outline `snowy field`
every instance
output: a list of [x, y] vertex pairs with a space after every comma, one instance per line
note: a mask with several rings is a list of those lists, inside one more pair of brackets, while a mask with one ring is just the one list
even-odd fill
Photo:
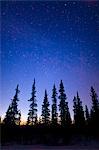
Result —
[[8, 146], [4, 146], [0, 149], [3, 150], [99, 150], [99, 146], [95, 146], [97, 145], [93, 146], [39, 146], [25, 145], [11, 145], [13, 146], [10, 145]]

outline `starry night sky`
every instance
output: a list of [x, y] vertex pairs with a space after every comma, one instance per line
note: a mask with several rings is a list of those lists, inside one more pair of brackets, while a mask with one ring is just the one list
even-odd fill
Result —
[[1, 108], [0, 113], [3, 117], [15, 93], [15, 89], [17, 84], [19, 84], [20, 93], [19, 96], [20, 101], [19, 101], [18, 105], [21, 110], [23, 120], [27, 118], [28, 108], [29, 110], [29, 104], [28, 100], [31, 96], [31, 91], [34, 77], [36, 81], [37, 98], [38, 106], [38, 110], [39, 116], [41, 113], [41, 107], [43, 100], [44, 94], [44, 90], [47, 89], [49, 100], [51, 104], [51, 96], [53, 84], [55, 83], [58, 91], [59, 91], [59, 84], [61, 79], [63, 80], [69, 104], [70, 110], [72, 116], [72, 100], [78, 89], [78, 91], [84, 106], [86, 104], [90, 107], [91, 102], [90, 97], [90, 86], [93, 85], [99, 96], [99, 1], [94, 1], [81, 1], [83, 2], [71, 1], [72, 2], [64, 1], [60, 2], [56, 1], [48, 2], [40, 1], [36, 2], [30, 1], [5, 2], [1, 1], [1, 67]]

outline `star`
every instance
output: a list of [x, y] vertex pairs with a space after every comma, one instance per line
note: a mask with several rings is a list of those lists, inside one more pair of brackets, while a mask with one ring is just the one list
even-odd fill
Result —
[[64, 5], [66, 8], [67, 4], [67, 3], [65, 3]]

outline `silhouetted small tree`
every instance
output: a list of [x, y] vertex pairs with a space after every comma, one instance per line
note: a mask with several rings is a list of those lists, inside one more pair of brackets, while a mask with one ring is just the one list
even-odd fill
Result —
[[20, 92], [18, 88], [19, 87], [17, 84], [16, 92], [14, 98], [12, 99], [12, 103], [10, 104], [6, 113], [6, 115], [3, 122], [8, 125], [20, 125], [21, 117], [21, 113], [19, 109], [18, 111], [18, 106], [17, 102], [19, 101], [18, 96], [19, 92]]
[[52, 92], [52, 125], [57, 125], [57, 120], [58, 122], [57, 118], [58, 120], [57, 116], [58, 118], [57, 109], [57, 93], [56, 89], [55, 84], [54, 84]]
[[92, 102], [91, 115], [91, 121], [92, 125], [96, 126], [94, 127], [99, 127], [99, 103], [98, 96], [93, 87], [91, 87], [91, 94], [90, 94]]
[[59, 97], [60, 101], [59, 108], [60, 114], [60, 118], [61, 126], [64, 127], [69, 126], [71, 123], [71, 119], [69, 110], [68, 106], [68, 102], [66, 102], [67, 97], [66, 96], [63, 83], [61, 79], [59, 93], [60, 93]]
[[75, 104], [73, 106], [74, 110], [73, 108], [74, 114], [74, 121], [75, 125], [77, 128], [84, 127], [85, 123], [84, 113], [83, 109], [82, 102], [80, 99], [78, 92], [77, 93], [77, 97], [74, 96], [73, 103]]
[[31, 92], [32, 97], [27, 101], [30, 101], [31, 102], [29, 111], [28, 116], [27, 124], [30, 125], [35, 125], [37, 122], [37, 105], [36, 100], [37, 102], [36, 97], [36, 93], [35, 82], [35, 78], [34, 81], [32, 88], [32, 94]]
[[42, 123], [46, 125], [48, 125], [50, 121], [50, 112], [49, 105], [50, 105], [48, 100], [47, 91], [45, 89], [45, 94], [43, 103], [42, 108], [42, 116], [41, 114], [42, 118]]
[[68, 102], [66, 102], [66, 125], [67, 127], [71, 127], [72, 122], [70, 113], [68, 105]]

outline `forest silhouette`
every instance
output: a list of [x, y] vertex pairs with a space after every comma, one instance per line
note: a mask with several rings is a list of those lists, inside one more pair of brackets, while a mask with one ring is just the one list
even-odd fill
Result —
[[[0, 124], [1, 128], [1, 143], [4, 144], [10, 142], [14, 142], [22, 144], [38, 144], [59, 145], [64, 145], [71, 143], [71, 142], [76, 136], [78, 139], [83, 137], [87, 140], [90, 138], [94, 137], [95, 138], [99, 137], [99, 101], [98, 96], [94, 88], [92, 87], [91, 86], [90, 93], [91, 107], [92, 108], [88, 109], [87, 104], [84, 109], [78, 91], [75, 97], [74, 95], [73, 102], [73, 119], [71, 119], [71, 116], [70, 111], [68, 106], [67, 97], [65, 92], [64, 85], [62, 80], [60, 81], [59, 90], [59, 95], [58, 93], [55, 84], [53, 85], [52, 94], [51, 101], [52, 99], [51, 111], [49, 107], [50, 105], [48, 98], [47, 91], [46, 89], [45, 92], [42, 106], [42, 110], [40, 118], [38, 120], [38, 113], [37, 115], [38, 108], [36, 96], [36, 93], [35, 78], [32, 87], [31, 98], [28, 100], [30, 104], [28, 114], [27, 121], [25, 125], [20, 125], [21, 121], [21, 112], [18, 108], [18, 103], [19, 99], [18, 96], [20, 92], [19, 90], [19, 86], [18, 84], [15, 90], [15, 94], [6, 112], [5, 118], [3, 120]], [[57, 101], [59, 101], [59, 105], [58, 106]], [[59, 109], [59, 114], [58, 112]]]

